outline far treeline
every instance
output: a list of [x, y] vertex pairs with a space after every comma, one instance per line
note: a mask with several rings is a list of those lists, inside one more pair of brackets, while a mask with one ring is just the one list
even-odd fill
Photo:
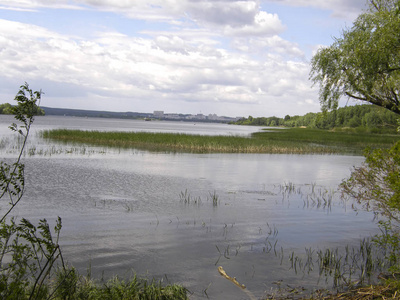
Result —
[[[0, 104], [0, 114], [4, 114], [11, 115], [15, 114], [15, 107], [8, 103], [3, 103], [5, 104]], [[45, 115], [45, 111], [41, 108], [35, 104], [32, 108], [34, 111], [31, 113], [34, 115]]]
[[308, 113], [303, 116], [291, 116], [287, 115], [283, 118], [275, 117], [264, 117], [254, 118], [251, 116], [239, 120], [234, 124], [245, 125], [272, 126], [297, 127], [305, 127], [323, 129], [343, 128], [347, 127], [354, 128], [360, 127], [369, 128], [396, 129], [399, 115], [386, 109], [378, 106], [365, 104], [365, 105], [348, 106], [331, 111], [316, 113]]

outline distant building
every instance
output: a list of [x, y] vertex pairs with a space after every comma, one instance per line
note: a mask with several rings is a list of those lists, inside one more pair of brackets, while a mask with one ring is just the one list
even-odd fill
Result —
[[241, 117], [232, 118], [223, 116], [219, 116], [216, 114], [211, 114], [207, 115], [207, 116], [201, 113], [195, 115], [189, 114], [168, 113], [164, 113], [164, 111], [154, 111], [152, 117], [156, 119], [171, 120], [190, 121], [211, 122], [219, 122], [228, 123], [230, 122], [239, 120]]
[[182, 118], [179, 114], [173, 113], [169, 114], [165, 114], [164, 117], [164, 118], [168, 119], [177, 120], [183, 119]]
[[159, 118], [160, 119], [164, 118], [164, 111], [154, 111], [153, 115], [154, 115], [155, 118]]
[[206, 117], [202, 114], [197, 114], [196, 117], [196, 119], [201, 120], [205, 119]]
[[218, 120], [219, 117], [215, 114], [209, 114], [208, 117], [209, 120]]

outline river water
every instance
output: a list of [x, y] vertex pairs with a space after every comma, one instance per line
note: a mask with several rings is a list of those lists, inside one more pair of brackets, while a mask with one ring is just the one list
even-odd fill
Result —
[[[311, 288], [326, 287], [324, 280], [318, 280], [318, 274], [296, 274], [289, 262], [290, 253], [304, 254], [305, 248], [322, 249], [358, 244], [358, 240], [378, 233], [372, 214], [351, 209], [351, 204], [341, 201], [336, 189], [343, 178], [348, 177], [352, 168], [362, 163], [363, 157], [339, 155], [206, 154], [166, 153], [141, 151], [136, 149], [109, 149], [84, 145], [61, 144], [41, 139], [37, 133], [41, 130], [56, 128], [85, 129], [89, 130], [174, 132], [215, 135], [247, 135], [262, 128], [216, 124], [173, 122], [148, 122], [136, 120], [126, 120], [45, 116], [36, 118], [28, 147], [23, 159], [26, 166], [26, 194], [15, 215], [35, 221], [44, 218], [53, 223], [59, 215], [62, 219], [61, 245], [64, 257], [84, 275], [89, 267], [93, 276], [107, 278], [117, 275], [125, 277], [135, 273], [141, 277], [161, 279], [166, 282], [183, 284], [192, 294], [191, 299], [248, 299], [248, 292], [260, 299], [277, 286], [274, 282], [282, 280], [284, 284]], [[1, 154], [5, 160], [16, 155], [14, 135], [6, 128], [13, 120], [8, 116], [0, 116]], [[216, 269], [221, 265], [228, 274], [247, 286], [245, 292], [221, 276]]]

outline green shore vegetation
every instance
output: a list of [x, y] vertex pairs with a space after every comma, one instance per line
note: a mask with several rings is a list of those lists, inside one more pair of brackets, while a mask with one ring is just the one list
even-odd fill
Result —
[[297, 115], [293, 116], [287, 115], [283, 118], [275, 117], [254, 117], [250, 116], [246, 118], [242, 118], [232, 124], [243, 125], [265, 126], [296, 127], [304, 127], [331, 130], [335, 128], [362, 128], [374, 132], [389, 132], [395, 130], [397, 123], [398, 115], [395, 113], [379, 106], [368, 104], [364, 104], [362, 105], [358, 105], [341, 107], [334, 110], [315, 113], [310, 112], [302, 116]]
[[343, 153], [362, 154], [365, 148], [390, 148], [400, 137], [395, 132], [382, 134], [372, 133], [364, 129], [344, 130], [323, 130], [312, 128], [290, 128], [288, 129], [269, 129], [262, 132], [253, 133], [250, 137], [232, 136], [208, 136], [172, 133], [124, 132], [111, 132], [58, 129], [41, 132], [42, 137], [63, 142], [111, 147], [132, 148], [153, 151], [188, 152], [197, 153], [278, 153], [301, 154], [339, 154]]

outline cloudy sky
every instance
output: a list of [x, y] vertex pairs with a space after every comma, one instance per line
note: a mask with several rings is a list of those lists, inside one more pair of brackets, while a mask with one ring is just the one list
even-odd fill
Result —
[[365, 7], [365, 0], [116, 0], [83, 0], [79, 1], [57, 0], [0, 0], [0, 103], [11, 103], [20, 85], [27, 81], [33, 90], [44, 90], [41, 106], [99, 110], [149, 112], [160, 110], [169, 113], [209, 114], [214, 113], [227, 116], [247, 116], [262, 117], [292, 115], [320, 111], [317, 87], [312, 88], [309, 78], [310, 60], [317, 47], [331, 44], [334, 36], [339, 36], [342, 29], [351, 25], [355, 18]]

